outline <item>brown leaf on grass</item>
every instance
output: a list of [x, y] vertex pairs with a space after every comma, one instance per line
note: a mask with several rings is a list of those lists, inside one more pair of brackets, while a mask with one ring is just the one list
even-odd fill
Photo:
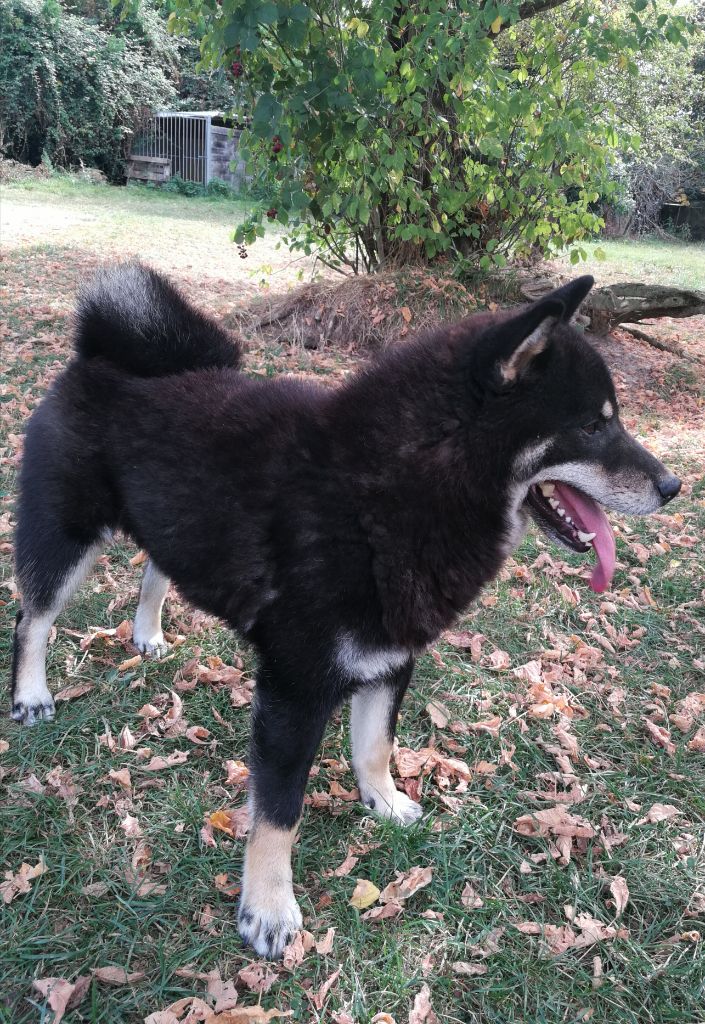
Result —
[[575, 944], [576, 934], [569, 925], [559, 926], [534, 922], [519, 922], [513, 926], [523, 934], [542, 936], [551, 953], [558, 955], [564, 952]]
[[623, 914], [629, 899], [629, 891], [627, 883], [623, 876], [619, 875], [612, 879], [609, 889], [614, 900], [615, 912], [615, 917], [618, 918]]
[[245, 788], [247, 784], [249, 776], [249, 769], [241, 760], [226, 760], [224, 764], [226, 771], [225, 785], [233, 786], [239, 789]]
[[593, 838], [596, 834], [593, 826], [585, 819], [577, 815], [570, 814], [562, 804], [557, 806], [534, 812], [519, 817], [514, 824], [514, 830], [522, 835], [531, 837], [552, 835], [573, 838]]
[[5, 739], [0, 739], [0, 754], [4, 753], [8, 751], [10, 746], [8, 741], [4, 740]]
[[453, 972], [461, 976], [477, 976], [486, 974], [489, 968], [483, 964], [456, 961], [450, 966]]
[[433, 770], [438, 754], [435, 749], [427, 747], [417, 751], [408, 748], [398, 747], [394, 754], [397, 771], [402, 779], [426, 774]]
[[109, 966], [101, 968], [93, 968], [91, 972], [94, 977], [99, 981], [110, 985], [119, 986], [126, 984], [133, 984], [143, 979], [146, 975], [144, 971], [139, 971], [128, 973], [124, 968]]
[[54, 1012], [53, 1024], [59, 1024], [67, 1010], [71, 1010], [77, 1007], [86, 995], [91, 981], [90, 976], [78, 976], [75, 982], [71, 983], [64, 979], [52, 977], [41, 979], [35, 979], [32, 983], [33, 987], [48, 1001], [49, 1006]]
[[359, 859], [358, 857], [349, 852], [347, 857], [345, 859], [337, 868], [324, 871], [324, 877], [346, 877], [358, 863]]
[[217, 920], [212, 905], [206, 904], [195, 916], [196, 924], [199, 929], [207, 932], [217, 936], [218, 932], [216, 924]]
[[407, 306], [400, 307], [400, 312], [404, 320], [407, 324], [411, 322], [413, 315], [411, 309]]
[[119, 672], [126, 672], [138, 667], [142, 663], [143, 659], [141, 654], [137, 654], [123, 661], [118, 665], [117, 670]]
[[687, 745], [688, 749], [693, 752], [705, 752], [705, 726], [700, 726]]
[[681, 814], [680, 810], [672, 804], [654, 803], [649, 810], [646, 815], [635, 822], [636, 825], [641, 825], [649, 823], [657, 823], [675, 816]]
[[249, 812], [247, 804], [238, 808], [232, 809], [221, 809], [212, 813], [207, 820], [211, 827], [225, 833], [234, 838], [241, 838], [246, 835], [249, 827]]
[[130, 558], [129, 563], [132, 567], [136, 567], [144, 563], [148, 558], [148, 556], [144, 550], [140, 550], [138, 553]]
[[65, 687], [54, 694], [54, 698], [55, 702], [69, 701], [83, 696], [91, 692], [94, 688], [94, 684], [87, 682]]
[[[355, 1024], [354, 1020], [346, 1011], [340, 1011], [332, 1014], [332, 1021], [336, 1024]], [[396, 1024], [389, 1015], [384, 1015], [386, 1018], [386, 1024]], [[378, 1015], [372, 1020], [375, 1021], [381, 1019], [382, 1015]]]
[[361, 919], [375, 922], [395, 918], [403, 912], [403, 904], [396, 900], [389, 900], [388, 902], [376, 907], [372, 907], [361, 915]]
[[395, 1019], [389, 1014], [385, 1012], [380, 1012], [373, 1017], [370, 1024], [396, 1024]]
[[192, 726], [186, 729], [185, 734], [186, 738], [191, 742], [197, 745], [203, 745], [207, 743], [211, 734], [206, 728], [199, 726]]
[[28, 893], [31, 889], [31, 882], [42, 875], [48, 870], [44, 860], [40, 859], [35, 866], [23, 862], [17, 872], [5, 871], [4, 876], [5, 880], [0, 885], [0, 896], [6, 905], [12, 902], [16, 896]]
[[448, 631], [442, 634], [443, 641], [452, 646], [461, 649], [470, 651], [473, 662], [479, 662], [482, 652], [482, 645], [487, 638], [482, 634], [472, 634], [468, 632], [460, 632]]
[[467, 731], [475, 733], [486, 733], [493, 737], [498, 737], [503, 721], [500, 716], [493, 716], [474, 723], [468, 723], [465, 727]]
[[208, 974], [207, 990], [207, 994], [210, 1000], [213, 1004], [213, 1008], [216, 1013], [229, 1010], [235, 1007], [238, 1001], [238, 993], [236, 989], [235, 984], [232, 980], [223, 981], [217, 967]]
[[432, 1008], [431, 1003], [431, 995], [429, 986], [425, 982], [420, 991], [415, 998], [414, 1003], [409, 1015], [409, 1024], [439, 1024], [439, 1020]]
[[249, 990], [255, 992], [267, 992], [277, 979], [277, 974], [273, 971], [264, 963], [253, 963], [241, 969], [238, 973], [238, 980]]
[[447, 708], [441, 703], [433, 700], [426, 705], [426, 712], [436, 728], [443, 729], [447, 726], [451, 716]]
[[17, 788], [27, 792], [31, 792], [36, 794], [43, 795], [46, 793], [46, 788], [34, 774], [30, 774], [27, 778], [17, 783]]
[[129, 768], [118, 769], [111, 769], [108, 774], [109, 779], [115, 782], [123, 789], [129, 793], [132, 789], [132, 783]]
[[139, 838], [143, 835], [138, 819], [128, 813], [122, 821], [121, 820], [120, 826], [128, 838]]
[[672, 756], [676, 749], [675, 744], [671, 741], [669, 732], [666, 729], [645, 717], [644, 722], [645, 730], [655, 745], [664, 749], [668, 755]]
[[282, 964], [288, 970], [293, 970], [300, 965], [307, 954], [311, 952], [314, 947], [315, 941], [313, 935], [309, 932], [303, 929], [296, 932], [291, 942], [285, 947], [282, 957]]
[[405, 872], [397, 873], [396, 879], [385, 887], [379, 894], [379, 902], [386, 903], [393, 901], [402, 902], [412, 896], [422, 888], [430, 884], [433, 876], [433, 869], [430, 865], [426, 867], [416, 866]]
[[189, 751], [174, 751], [166, 757], [160, 756], [153, 757], [148, 764], [144, 766], [144, 770], [149, 771], [160, 771], [186, 762], [189, 756]]
[[118, 735], [117, 745], [120, 749], [133, 751], [137, 744], [137, 740], [126, 724]]
[[145, 1020], [145, 1024], [197, 1024], [206, 1020], [212, 1020], [214, 1016], [213, 1012], [206, 1002], [198, 997], [190, 996], [179, 1000], [163, 1010], [149, 1015]]
[[82, 887], [81, 892], [83, 895], [100, 897], [104, 895], [109, 891], [110, 887], [106, 882], [96, 882], [94, 883], [87, 884]]
[[507, 652], [496, 648], [489, 656], [488, 661], [488, 667], [496, 671], [501, 671], [509, 668], [511, 664], [511, 658]]
[[311, 1001], [316, 1010], [322, 1010], [327, 995], [330, 989], [338, 979], [343, 966], [339, 966], [335, 972], [333, 972], [319, 988], [317, 992], [311, 997]]
[[[267, 1024], [271, 1019], [290, 1017], [293, 1011], [283, 1011], [275, 1009], [265, 1010], [259, 1005], [244, 1007], [239, 1007], [217, 1014], [211, 1014], [204, 1018], [203, 1024]], [[188, 1024], [185, 1020], [182, 1024]]]
[[78, 797], [79, 787], [74, 783], [71, 771], [60, 766], [56, 766], [50, 770], [45, 779], [46, 783], [55, 791], [55, 795], [64, 801], [70, 809], [78, 803]]
[[332, 949], [336, 929], [330, 926], [327, 930], [326, 935], [315, 943], [316, 952], [320, 955], [329, 955]]
[[214, 876], [214, 880], [215, 888], [229, 898], [234, 898], [239, 895], [241, 888], [239, 884], [234, 881], [230, 881], [228, 873], [221, 873]]
[[467, 909], [480, 909], [484, 904], [484, 902], [474, 889], [470, 882], [467, 882], [461, 895], [461, 904]]
[[380, 895], [380, 890], [371, 881], [364, 879], [357, 879], [357, 883], [348, 904], [359, 910], [363, 910], [370, 906], [377, 901]]

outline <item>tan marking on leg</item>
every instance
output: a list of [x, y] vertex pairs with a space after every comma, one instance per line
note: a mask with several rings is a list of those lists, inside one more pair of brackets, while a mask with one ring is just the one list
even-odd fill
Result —
[[270, 959], [280, 959], [284, 948], [302, 924], [301, 913], [293, 893], [291, 861], [291, 852], [298, 825], [289, 830], [278, 828], [262, 820], [256, 821], [247, 841], [239, 916], [239, 930], [243, 940], [253, 946], [257, 953]]
[[353, 695], [351, 703], [351, 740], [353, 755], [353, 767], [356, 774], [362, 803], [379, 815], [393, 820], [400, 824], [410, 824], [418, 819], [423, 813], [421, 806], [396, 789], [389, 767], [393, 745], [388, 734], [388, 726], [394, 695], [392, 687], [379, 687], [374, 689], [363, 689]]
[[133, 643], [145, 656], [160, 658], [167, 653], [168, 647], [163, 635], [161, 623], [162, 608], [170, 585], [169, 579], [150, 560], [145, 570], [140, 591], [139, 601], [135, 616], [133, 630]]

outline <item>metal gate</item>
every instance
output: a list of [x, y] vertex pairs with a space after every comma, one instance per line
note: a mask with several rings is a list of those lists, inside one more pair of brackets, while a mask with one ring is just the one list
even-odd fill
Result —
[[211, 179], [210, 157], [211, 145], [211, 112], [163, 112], [152, 116], [134, 140], [131, 149], [131, 156], [170, 161], [170, 175], [205, 186]]

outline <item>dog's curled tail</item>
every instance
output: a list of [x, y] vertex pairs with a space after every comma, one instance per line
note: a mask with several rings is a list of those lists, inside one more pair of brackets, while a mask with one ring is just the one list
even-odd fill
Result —
[[88, 360], [100, 357], [127, 372], [142, 377], [164, 376], [191, 370], [213, 367], [238, 367], [241, 361], [241, 347], [214, 321], [190, 305], [175, 287], [157, 273], [137, 263], [129, 263], [100, 271], [80, 294], [75, 317], [75, 347], [79, 357]]

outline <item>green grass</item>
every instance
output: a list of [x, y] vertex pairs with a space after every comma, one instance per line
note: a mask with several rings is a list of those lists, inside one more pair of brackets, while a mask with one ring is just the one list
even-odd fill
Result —
[[[705, 561], [697, 542], [705, 530], [701, 423], [655, 419], [648, 396], [632, 393], [633, 408], [649, 441], [690, 483], [690, 492], [665, 519], [630, 520], [618, 541], [619, 565], [608, 607], [587, 589], [582, 559], [563, 556], [533, 534], [459, 627], [486, 636], [482, 652], [507, 651], [513, 668], [558, 649], [569, 677], [555, 687], [583, 709], [571, 722], [581, 752], [572, 765], [586, 798], [568, 809], [599, 828], [608, 823], [627, 838], [608, 851], [594, 838], [565, 866], [551, 858], [547, 839], [523, 837], [513, 829], [516, 818], [550, 804], [532, 795], [547, 785], [538, 775], [557, 771], [554, 725], [528, 714], [527, 684], [444, 642], [420, 660], [398, 731], [401, 745], [417, 749], [431, 743], [474, 766], [483, 759], [496, 767], [495, 775], [474, 774], [465, 794], [424, 779], [425, 818], [409, 831], [373, 820], [355, 803], [342, 804], [337, 815], [307, 807], [294, 857], [295, 883], [308, 928], [319, 938], [330, 925], [337, 930], [331, 955], [310, 954], [294, 972], [281, 971], [262, 1004], [292, 1010], [294, 1021], [316, 1021], [308, 995], [341, 965], [320, 1020], [344, 1009], [359, 1024], [386, 1010], [402, 1024], [424, 980], [442, 1024], [671, 1024], [702, 1020], [705, 977], [702, 944], [677, 937], [698, 930], [704, 935], [705, 755], [687, 750], [688, 734], [672, 728], [673, 756], [654, 746], [644, 733], [644, 717], [670, 712], [689, 691], [705, 691], [702, 598]], [[146, 974], [132, 986], [93, 985], [82, 1004], [64, 1019], [102, 1024], [135, 1024], [182, 996], [204, 993], [205, 983], [177, 975], [182, 966], [231, 978], [255, 957], [238, 941], [235, 902], [215, 887], [217, 873], [238, 881], [244, 843], [217, 832], [215, 850], [200, 842], [204, 814], [243, 803], [225, 785], [224, 760], [246, 757], [249, 710], [232, 710], [226, 692], [201, 685], [183, 696], [185, 718], [208, 729], [215, 744], [196, 747], [183, 738], [146, 737], [154, 755], [189, 750], [187, 763], [153, 774], [130, 753], [110, 752], [97, 736], [141, 724], [136, 711], [172, 688], [176, 671], [194, 656], [242, 657], [249, 672], [253, 656], [220, 627], [195, 631], [188, 610], [173, 595], [167, 606], [167, 627], [186, 636], [170, 660], [118, 672], [130, 650], [96, 643], [85, 653], [73, 631], [114, 626], [133, 613], [140, 572], [129, 564], [135, 547], [118, 542], [59, 620], [48, 660], [51, 687], [90, 681], [91, 693], [59, 706], [55, 722], [27, 731], [2, 718], [0, 732], [10, 748], [0, 755], [0, 871], [13, 871], [44, 856], [48, 871], [0, 911], [0, 1023], [50, 1024], [52, 1013], [31, 986], [32, 978], [75, 977], [110, 964]], [[191, 252], [193, 223], [224, 212], [218, 202], [146, 195], [55, 180], [25, 191], [32, 240], [17, 243], [4, 267], [3, 302], [11, 315], [0, 380], [0, 660], [6, 681], [15, 611], [10, 532], [19, 436], [27, 414], [66, 355], [63, 328], [71, 297], [100, 237], [86, 238], [83, 216], [98, 217], [120, 246], [134, 229], [145, 240], [156, 222], [168, 223], [170, 246], [180, 260]], [[564, 926], [567, 905], [611, 925], [609, 882], [621, 873], [631, 892], [622, 922], [627, 937], [551, 956], [540, 938], [520, 933], [513, 925], [524, 920]], [[382, 886], [413, 865], [433, 865], [433, 882], [410, 900], [402, 917], [382, 924], [366, 923], [348, 903], [357, 876]], [[151, 852], [150, 876], [166, 891], [141, 897], [128, 874], [138, 844], [119, 828], [126, 809], [108, 772], [129, 766], [133, 784], [132, 807]], [[462, 724], [497, 715], [504, 721], [499, 738], [434, 729], [424, 708], [431, 699], [442, 702]], [[345, 709], [327, 731], [309, 790], [326, 791], [333, 778], [323, 759], [350, 757]], [[33, 773], [42, 783], [56, 765], [71, 773], [78, 792], [73, 808], [49, 787], [43, 796], [24, 791], [21, 784]], [[504, 929], [482, 975], [464, 978], [452, 970], [495, 930]], [[249, 355], [250, 366], [273, 373], [296, 366], [303, 356], [272, 346]], [[57, 243], [36, 227], [52, 199], [76, 215]], [[702, 373], [690, 364], [663, 377], [664, 393], [701, 393]], [[327, 877], [355, 843], [378, 843], [346, 878]], [[677, 805], [681, 816], [658, 824], [636, 824], [655, 802]], [[468, 880], [485, 902], [467, 911], [459, 898]], [[604, 655], [582, 669], [575, 659], [584, 643]], [[215, 934], [201, 929], [197, 919], [207, 904], [214, 909]], [[306, 370], [328, 372], [327, 356], [313, 354]], [[602, 957], [603, 983], [593, 987], [593, 957]], [[521, 864], [540, 852], [549, 856], [525, 875]], [[532, 565], [545, 552], [555, 560], [555, 572]], [[556, 587], [565, 582], [580, 600], [569, 604]], [[454, 814], [441, 798], [449, 793], [458, 800]], [[104, 885], [102, 895], [85, 895], [84, 887]], [[349, 772], [338, 779], [347, 790], [355, 784]], [[44, 296], [34, 284], [44, 267]], [[21, 189], [13, 186], [10, 199], [22, 204]], [[192, 273], [194, 288], [201, 285], [200, 264]], [[637, 543], [650, 549], [644, 566]]]
[[[591, 272], [596, 276], [598, 283], [625, 282], [639, 281], [652, 284], [656, 283], [678, 287], [705, 290], [705, 242], [694, 243], [676, 240], [663, 240], [651, 237], [640, 239], [606, 239], [585, 246], [589, 255], [588, 261], [574, 267], [570, 266], [567, 255], [559, 261], [565, 264], [565, 270], [572, 272]], [[601, 260], [594, 255], [596, 250], [603, 250], [605, 258]]]

